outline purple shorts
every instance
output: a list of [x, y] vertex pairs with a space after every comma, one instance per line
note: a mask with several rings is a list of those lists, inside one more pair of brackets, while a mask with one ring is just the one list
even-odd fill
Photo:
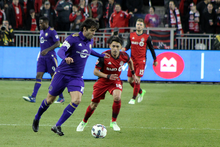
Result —
[[55, 73], [52, 79], [51, 83], [49, 87], [49, 93], [54, 96], [56, 96], [62, 93], [67, 86], [68, 92], [77, 91], [81, 92], [83, 95], [84, 89], [84, 82], [82, 78], [73, 77], [71, 76], [62, 74], [58, 72], [55, 72]]
[[39, 57], [37, 63], [37, 72], [47, 72], [51, 74], [52, 74], [54, 73], [56, 68], [57, 68], [57, 59], [56, 55], [53, 55], [53, 54], [49, 57]]

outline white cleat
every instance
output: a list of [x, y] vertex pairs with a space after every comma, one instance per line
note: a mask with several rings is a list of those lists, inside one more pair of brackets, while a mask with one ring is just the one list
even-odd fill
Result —
[[131, 100], [127, 103], [130, 104], [135, 104], [135, 100], [133, 99], [129, 99]]
[[137, 102], [140, 103], [143, 99], [143, 95], [142, 97], [139, 93], [138, 96]]
[[114, 131], [120, 131], [120, 127], [118, 126], [116, 122], [114, 122], [110, 121], [110, 127], [113, 128]]
[[82, 132], [87, 124], [88, 123], [86, 123], [83, 121], [81, 121], [79, 125], [77, 127], [76, 131], [78, 132]]

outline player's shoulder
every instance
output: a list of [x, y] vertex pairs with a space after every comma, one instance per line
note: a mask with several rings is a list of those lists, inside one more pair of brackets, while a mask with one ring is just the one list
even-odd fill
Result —
[[126, 53], [128, 52], [122, 51], [120, 51], [120, 56], [124, 57], [128, 57], [130, 56]]
[[73, 37], [79, 37], [79, 33], [74, 33], [70, 35]]

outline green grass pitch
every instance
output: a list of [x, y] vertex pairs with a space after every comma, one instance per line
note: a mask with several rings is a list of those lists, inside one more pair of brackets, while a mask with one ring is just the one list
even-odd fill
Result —
[[[24, 81], [0, 80], [0, 146], [3, 147], [53, 147], [115, 147], [210, 147], [220, 147], [220, 85], [196, 84], [150, 83], [142, 83], [140, 87], [147, 91], [143, 101], [134, 105], [129, 105], [128, 102], [132, 95], [132, 89], [126, 81], [123, 85], [124, 87], [122, 94], [122, 105], [120, 113], [117, 120], [118, 125], [122, 128], [120, 132], [114, 132], [109, 126], [111, 118], [113, 101], [111, 95], [107, 94], [106, 99], [102, 101], [88, 122], [88, 124], [83, 132], [76, 132], [76, 128], [84, 116], [86, 109], [90, 102], [91, 98], [93, 82], [85, 82], [85, 92], [82, 98], [82, 101], [74, 113], [62, 126], [62, 130], [65, 135], [61, 137], [51, 131], [51, 127], [58, 121], [64, 109], [70, 103], [70, 97], [66, 90], [64, 92], [65, 100], [65, 104], [53, 104], [43, 115], [40, 121], [39, 133], [33, 132], [31, 127], [33, 119], [42, 101], [46, 96], [48, 91], [49, 81], [43, 81], [37, 97], [36, 103], [30, 103], [23, 100], [22, 96], [32, 93], [34, 81]], [[91, 132], [92, 126], [99, 123], [105, 125], [108, 132], [106, 138], [102, 139], [96, 139], [92, 137]]]

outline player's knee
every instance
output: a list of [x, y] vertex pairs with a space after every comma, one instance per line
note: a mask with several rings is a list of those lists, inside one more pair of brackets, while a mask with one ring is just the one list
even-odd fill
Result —
[[133, 83], [133, 80], [130, 76], [127, 81], [130, 83]]
[[98, 103], [91, 102], [90, 106], [92, 110], [95, 110], [97, 108], [98, 104]]
[[120, 101], [121, 100], [121, 96], [117, 95], [115, 96], [114, 97], [114, 101]]
[[77, 105], [79, 105], [81, 101], [81, 99], [74, 99], [76, 100], [71, 100], [71, 103], [73, 103]]

